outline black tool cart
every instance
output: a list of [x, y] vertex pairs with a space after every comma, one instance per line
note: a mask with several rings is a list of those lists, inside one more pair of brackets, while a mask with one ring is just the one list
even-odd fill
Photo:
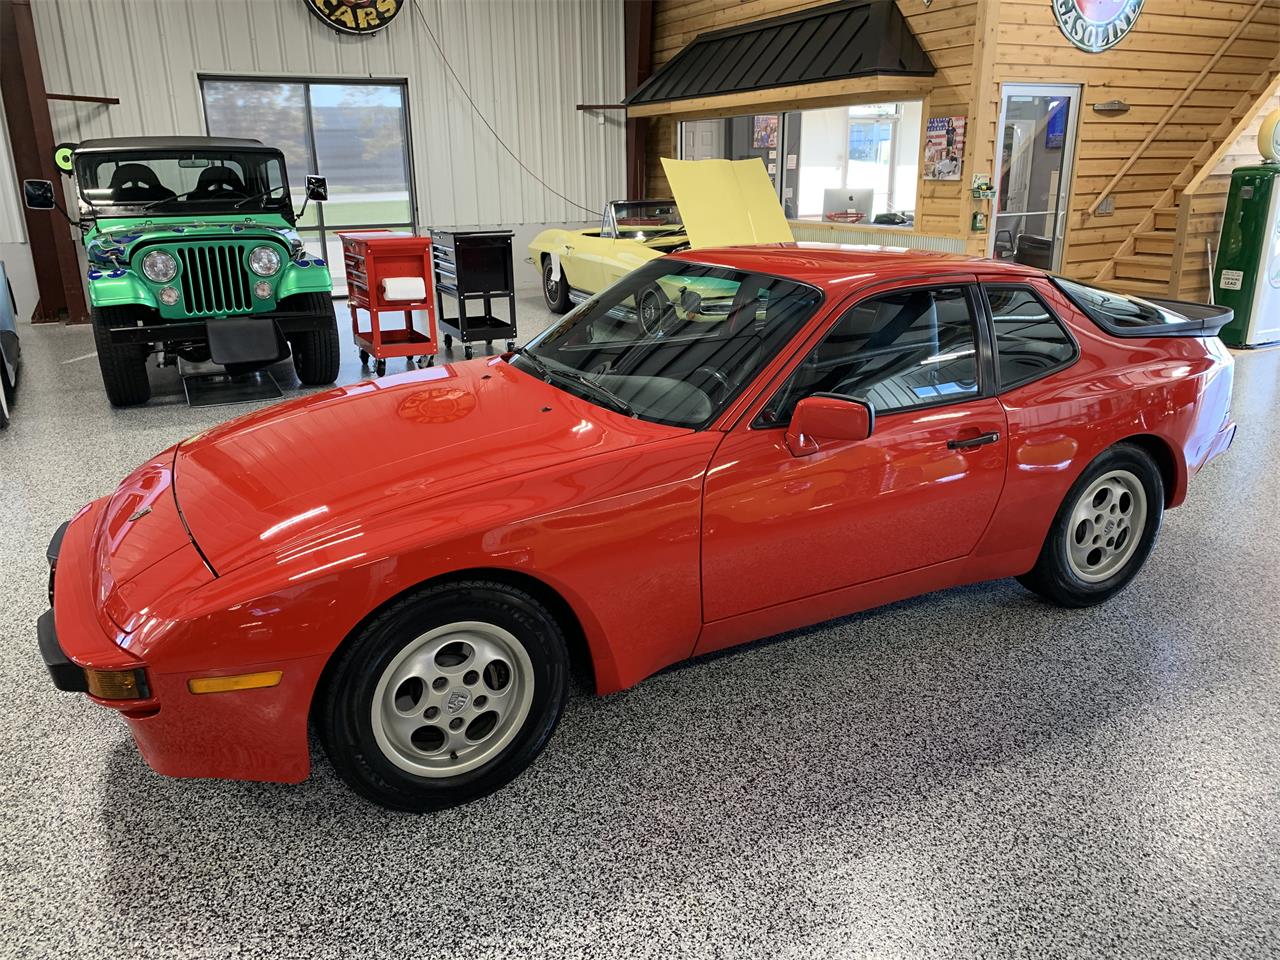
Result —
[[[507, 340], [507, 350], [514, 350], [517, 333], [511, 231], [453, 231], [431, 230], [436, 303], [436, 320], [446, 348], [451, 348], [455, 335], [464, 345], [465, 358], [472, 359], [474, 343], [482, 341], [490, 348], [494, 340]], [[457, 317], [449, 317], [444, 308], [444, 296], [453, 297], [457, 306]], [[505, 302], [506, 320], [495, 314], [494, 306]], [[478, 300], [482, 305], [482, 313], [474, 313], [476, 306]]]

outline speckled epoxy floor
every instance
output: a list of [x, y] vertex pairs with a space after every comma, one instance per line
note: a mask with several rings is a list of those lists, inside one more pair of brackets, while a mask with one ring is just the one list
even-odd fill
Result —
[[[0, 957], [979, 957], [1280, 957], [1280, 351], [1242, 355], [1237, 362], [1236, 447], [1194, 480], [1189, 504], [1171, 513], [1149, 566], [1129, 590], [1103, 608], [1071, 613], [1043, 605], [1010, 581], [933, 594], [673, 670], [611, 698], [574, 697], [547, 753], [510, 788], [470, 807], [425, 817], [386, 813], [351, 796], [322, 759], [300, 787], [165, 779], [148, 771], [116, 717], [51, 687], [35, 648], [34, 621], [45, 605], [44, 545], [56, 525], [154, 451], [246, 408], [186, 409], [171, 373], [158, 382], [158, 402], [139, 411], [110, 411], [102, 395], [86, 328], [24, 328], [25, 376], [15, 425], [0, 437], [0, 675], [7, 700], [0, 757]], [[533, 290], [521, 300], [522, 340], [546, 323]], [[343, 382], [360, 376], [355, 356], [344, 356]]]

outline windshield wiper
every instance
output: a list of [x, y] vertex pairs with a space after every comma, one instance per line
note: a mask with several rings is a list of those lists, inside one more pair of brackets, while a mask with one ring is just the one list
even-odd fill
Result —
[[147, 202], [141, 205], [140, 209], [146, 210], [163, 203], [169, 203], [188, 198], [192, 193], [196, 192], [196, 188], [170, 198], [163, 198]]
[[529, 350], [527, 346], [518, 346], [514, 353], [515, 355], [526, 360], [538, 371], [539, 376], [544, 382], [550, 380], [551, 372], [544, 362]]
[[633, 408], [627, 401], [599, 383], [581, 374], [574, 372], [549, 369], [552, 378], [558, 377], [572, 382], [587, 389], [591, 393], [604, 400], [618, 411], [629, 417], [635, 417], [636, 413]]
[[545, 383], [557, 378], [580, 386], [628, 417], [635, 417], [636, 413], [631, 405], [624, 399], [597, 382], [577, 372], [552, 368], [548, 366], [525, 346], [520, 346], [514, 353], [527, 361], [538, 371], [540, 377]]
[[257, 200], [268, 198], [276, 191], [283, 189], [283, 185], [279, 185], [255, 195], [247, 197], [235, 203], [234, 206], [237, 209], [250, 202]]

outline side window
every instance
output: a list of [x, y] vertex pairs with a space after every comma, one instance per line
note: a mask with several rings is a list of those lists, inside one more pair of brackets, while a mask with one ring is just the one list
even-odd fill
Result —
[[1071, 336], [1037, 295], [1029, 287], [988, 285], [984, 287], [993, 320], [999, 388], [1004, 390], [1027, 382], [1070, 363], [1076, 355], [1076, 346]]
[[756, 425], [771, 426], [788, 423], [798, 401], [815, 393], [836, 393], [868, 402], [878, 415], [949, 400], [958, 400], [979, 395], [976, 319], [964, 286], [917, 288], [875, 297], [858, 303], [841, 317], [763, 410]]

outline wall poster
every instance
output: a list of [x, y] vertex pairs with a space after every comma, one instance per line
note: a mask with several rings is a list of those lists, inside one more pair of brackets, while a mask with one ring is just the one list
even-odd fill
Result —
[[930, 117], [927, 122], [924, 150], [924, 180], [960, 180], [965, 143], [966, 116], [947, 117]]

